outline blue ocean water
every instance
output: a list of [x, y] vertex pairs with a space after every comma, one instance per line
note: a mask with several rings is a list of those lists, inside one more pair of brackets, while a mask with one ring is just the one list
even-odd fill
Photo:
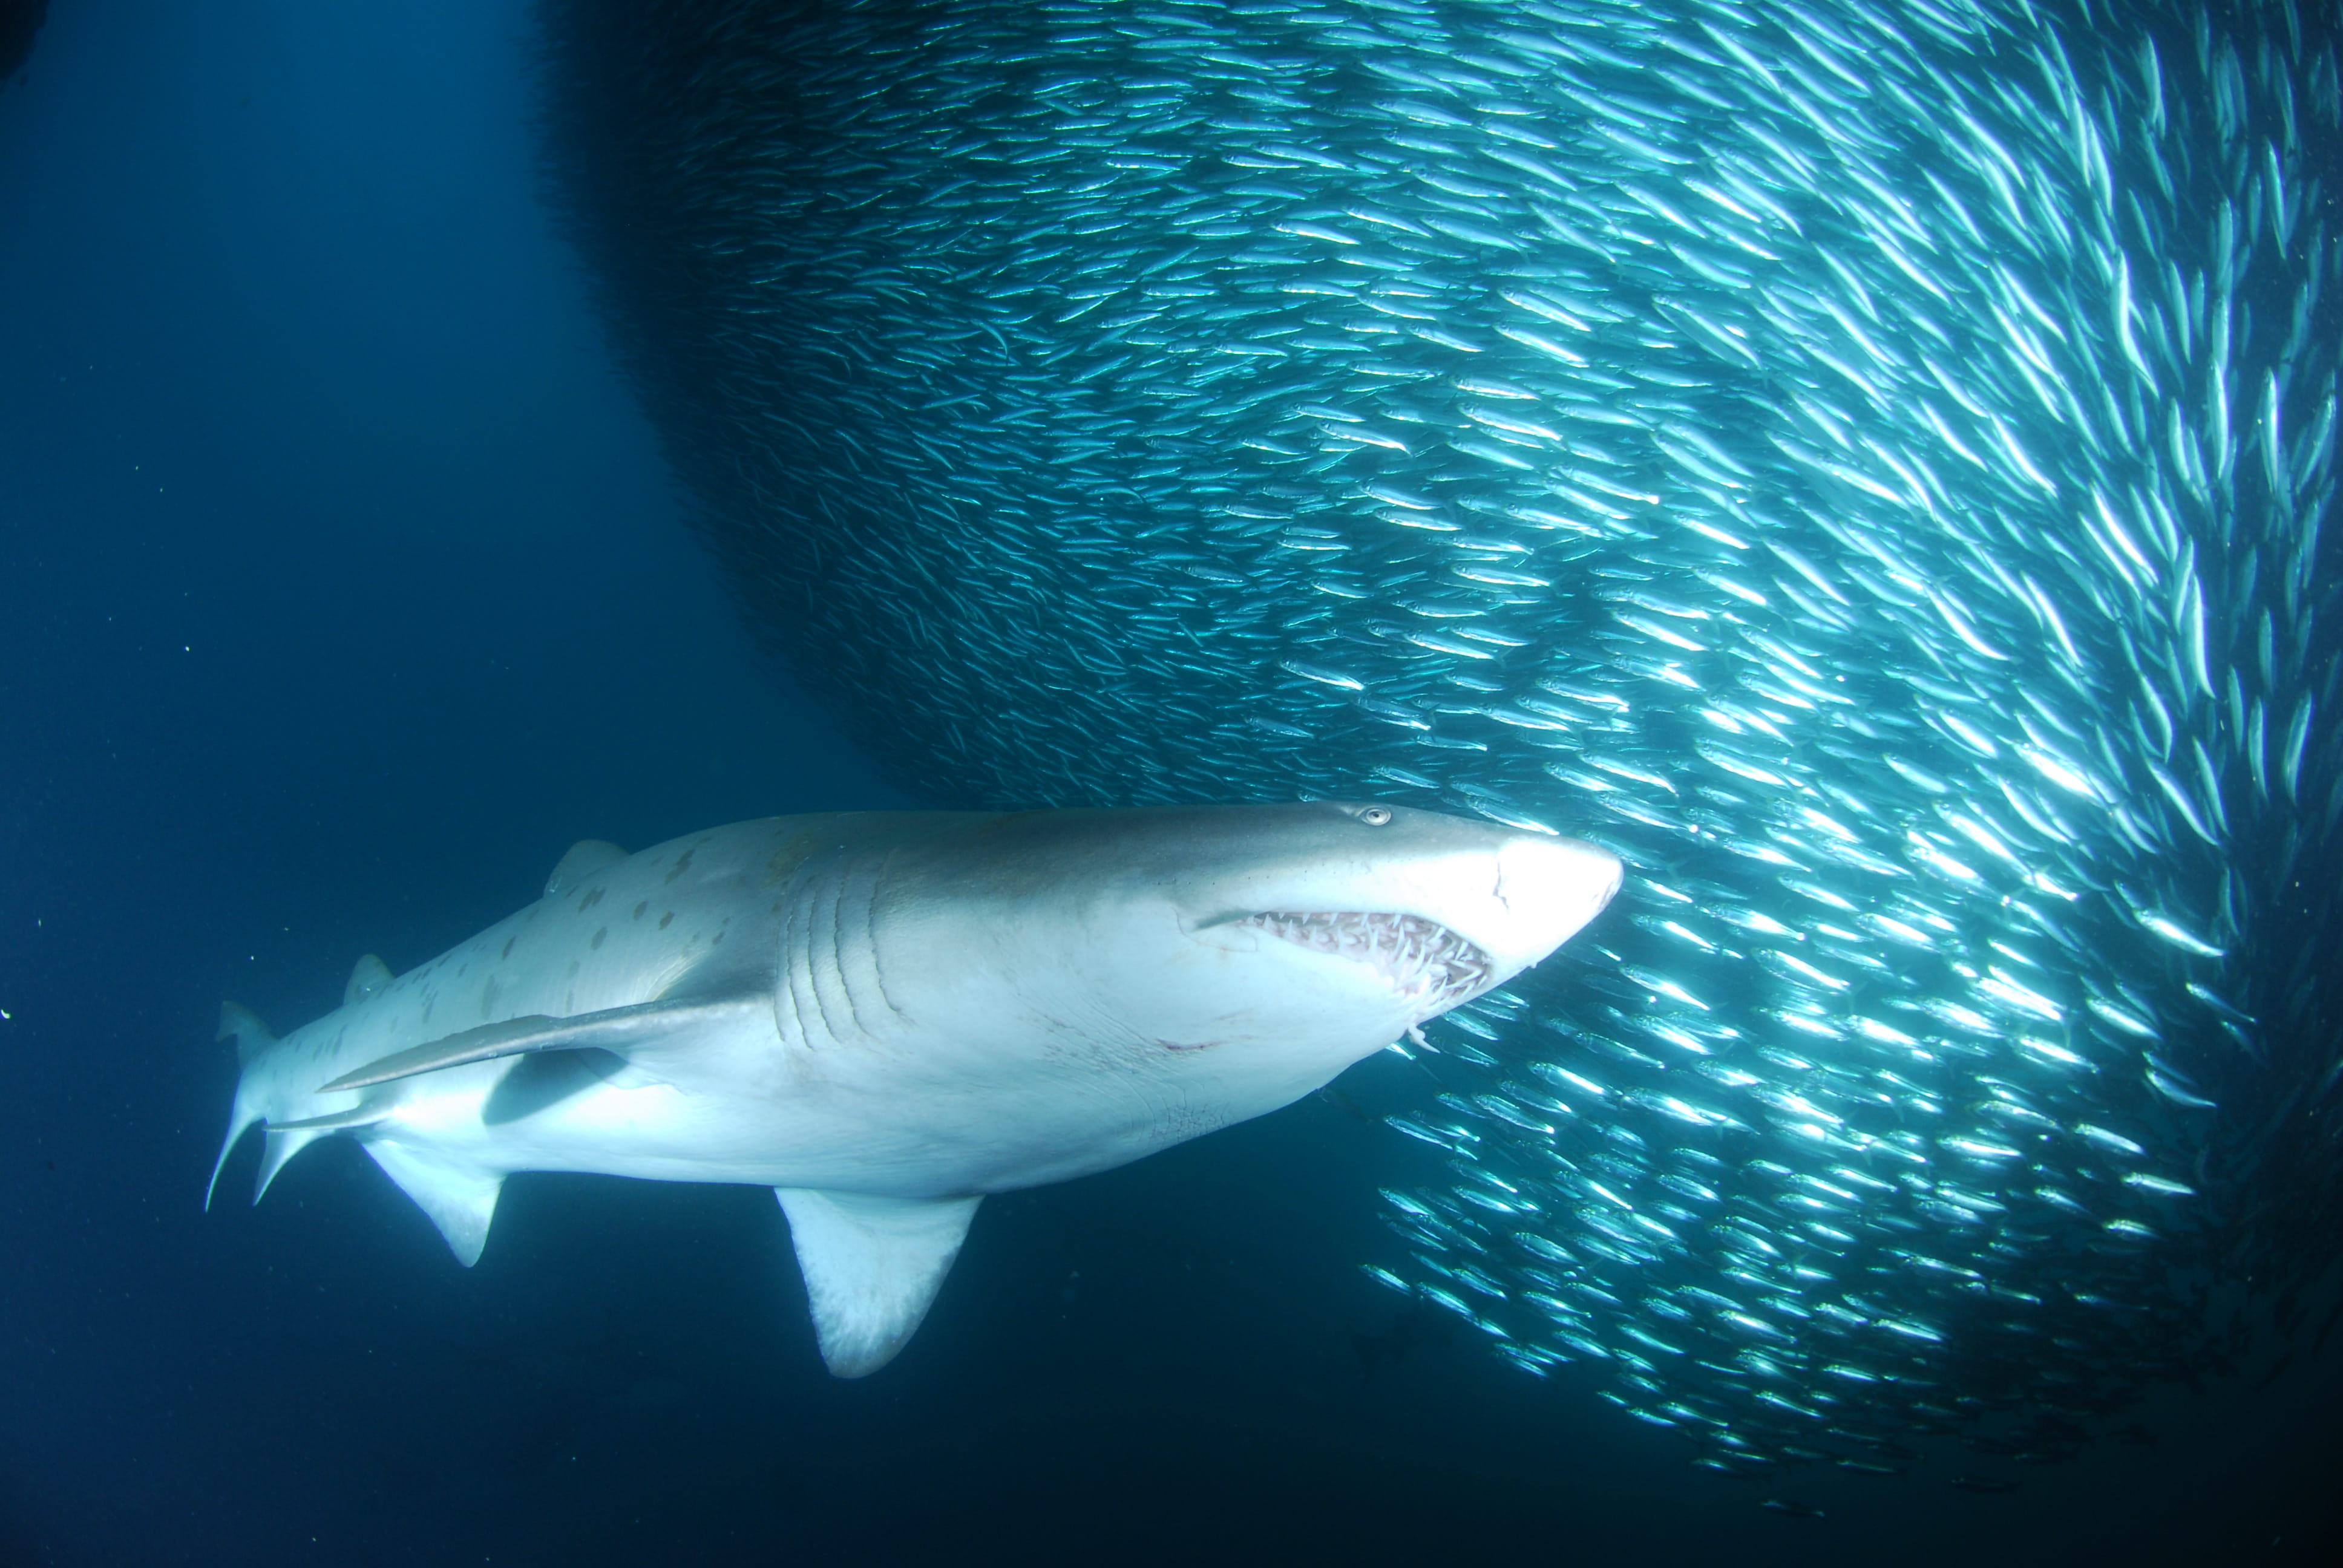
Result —
[[2338, 1354], [2150, 1402], [2137, 1431], [1994, 1494], [1830, 1472], [1761, 1486], [1693, 1473], [1676, 1439], [1499, 1365], [1472, 1336], [1405, 1311], [1355, 1270], [1381, 1246], [1373, 1188], [1440, 1180], [1439, 1161], [1374, 1124], [1418, 1091], [1402, 1062], [1381, 1059], [1288, 1111], [1110, 1176], [989, 1205], [935, 1313], [901, 1362], [861, 1384], [821, 1372], [779, 1217], [762, 1192], [539, 1176], [515, 1181], [486, 1258], [464, 1272], [418, 1212], [347, 1143], [307, 1154], [258, 1208], [198, 1206], [234, 1070], [212, 1027], [223, 994], [287, 1028], [333, 1007], [352, 959], [371, 950], [404, 969], [528, 900], [564, 845], [588, 834], [634, 845], [767, 812], [906, 804], [754, 647], [698, 545], [538, 196], [526, 9], [509, 5], [167, 6], [60, 4], [23, 76], [0, 86], [0, 1563], [353, 1563], [1405, 1558], [1703, 1562], [2308, 1560], [2331, 1524]]

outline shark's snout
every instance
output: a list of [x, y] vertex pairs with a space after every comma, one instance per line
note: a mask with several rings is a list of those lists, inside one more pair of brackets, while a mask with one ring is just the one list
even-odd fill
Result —
[[1541, 834], [1522, 834], [1510, 838], [1498, 852], [1492, 915], [1485, 930], [1466, 932], [1488, 950], [1498, 974], [1511, 974], [1539, 961], [1574, 936], [1605, 908], [1620, 889], [1624, 870], [1617, 856], [1584, 841]]
[[1197, 924], [1202, 928], [1272, 939], [1339, 961], [1418, 1022], [1437, 1015], [1533, 966], [1564, 943], [1604, 908], [1621, 886], [1622, 867], [1617, 856], [1582, 841], [1409, 813], [1395, 819], [1388, 809], [1368, 808], [1410, 828], [1418, 835], [1413, 843], [1393, 842], [1390, 853], [1361, 868], [1339, 854], [1321, 871], [1292, 876], [1276, 890], [1252, 889], [1272, 901]]

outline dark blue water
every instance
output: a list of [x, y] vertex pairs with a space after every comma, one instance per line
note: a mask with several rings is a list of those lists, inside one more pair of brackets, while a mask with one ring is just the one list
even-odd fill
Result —
[[[1350, 1106], [1316, 1100], [1109, 1177], [989, 1202], [934, 1314], [903, 1359], [868, 1382], [836, 1383], [820, 1368], [779, 1215], [764, 1191], [535, 1176], [512, 1182], [481, 1265], [459, 1271], [421, 1214], [347, 1142], [306, 1153], [252, 1210], [248, 1145], [208, 1216], [198, 1206], [234, 1072], [212, 1030], [224, 994], [287, 1029], [332, 1008], [358, 953], [407, 969], [529, 900], [571, 839], [601, 836], [632, 846], [755, 814], [908, 804], [752, 645], [687, 528], [649, 431], [608, 365], [577, 273], [538, 197], [525, 11], [502, 0], [367, 5], [60, 0], [24, 76], [0, 87], [0, 1563], [377, 1564], [989, 1561], [2312, 1562], [2335, 1522], [2341, 1351], [2149, 1405], [2137, 1431], [1998, 1495], [1825, 1472], [1747, 1484], [1694, 1473], [1675, 1438], [1635, 1426], [1565, 1380], [1542, 1385], [1503, 1368], [1466, 1335], [1408, 1319], [1354, 1265], [1381, 1252], [1373, 1186], [1434, 1177], [1430, 1155], [1366, 1121], [1417, 1092], [1403, 1062], [1378, 1058], [1342, 1081]], [[1762, 1511], [1768, 1496], [1821, 1508], [1822, 1521]]]

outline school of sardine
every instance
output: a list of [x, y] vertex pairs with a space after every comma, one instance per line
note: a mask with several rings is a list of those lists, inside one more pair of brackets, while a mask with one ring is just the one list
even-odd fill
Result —
[[1631, 866], [1619, 906], [1551, 964], [1403, 1041], [1428, 1081], [1394, 1128], [1446, 1156], [1444, 1181], [1386, 1192], [1394, 1242], [1372, 1276], [1462, 1317], [1524, 1372], [1577, 1380], [1735, 1473], [1809, 1459], [1896, 1470], [1927, 1432], [2056, 1458], [2152, 1382], [2218, 1367], [2243, 1342], [2223, 1283], [2248, 1279], [2293, 1322], [2343, 1222], [2338, 924], [2343, 795], [2334, 503], [2343, 286], [2343, 93], [2333, 19], [2288, 0], [981, 0], [920, 5], [548, 0], [547, 126], [560, 196], [626, 360], [751, 615], [903, 776], [968, 804], [1092, 804], [1371, 794], [1596, 839]]

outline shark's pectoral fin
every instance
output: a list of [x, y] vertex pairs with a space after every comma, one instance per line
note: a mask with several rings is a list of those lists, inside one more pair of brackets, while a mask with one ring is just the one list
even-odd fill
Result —
[[376, 1162], [433, 1221], [461, 1266], [468, 1268], [476, 1263], [484, 1249], [504, 1177], [443, 1164], [396, 1142], [377, 1140], [363, 1145]]
[[833, 1375], [856, 1379], [880, 1369], [900, 1351], [921, 1323], [960, 1249], [980, 1197], [939, 1200], [907, 1200], [781, 1187], [775, 1192], [788, 1218], [823, 1358]]
[[661, 1045], [690, 1035], [770, 1017], [770, 993], [753, 991], [746, 994], [690, 1000], [660, 1000], [563, 1018], [532, 1014], [477, 1027], [384, 1057], [322, 1085], [318, 1093], [359, 1089], [448, 1067], [523, 1054], [552, 1051], [606, 1050], [659, 1076], [667, 1076], [656, 1060], [644, 1062]]
[[350, 1129], [372, 1124], [385, 1119], [389, 1113], [391, 1107], [376, 1104], [365, 1104], [348, 1110], [302, 1120], [268, 1123], [268, 1131], [279, 1133], [317, 1131], [325, 1131]]

